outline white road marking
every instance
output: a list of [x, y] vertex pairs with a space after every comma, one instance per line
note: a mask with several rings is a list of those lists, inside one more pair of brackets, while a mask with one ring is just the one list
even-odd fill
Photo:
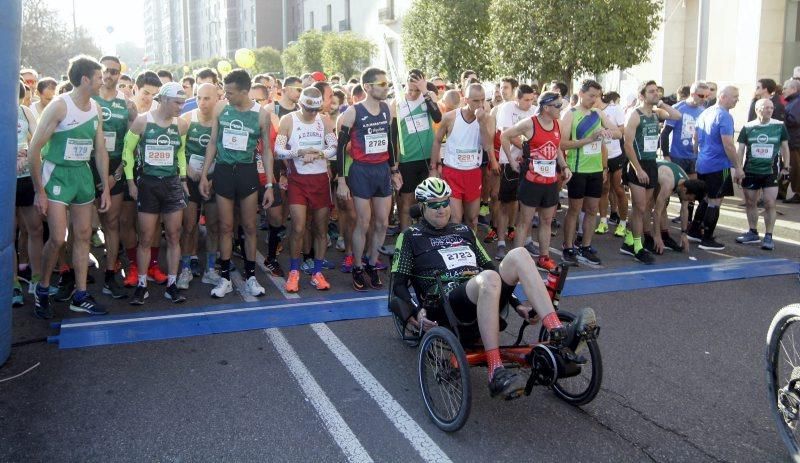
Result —
[[377, 403], [386, 416], [411, 444], [425, 462], [451, 462], [449, 458], [442, 450], [413, 419], [330, 329], [327, 325], [320, 323], [310, 325], [312, 328], [342, 364], [351, 374], [360, 385]]
[[[693, 269], [714, 268], [718, 270], [723, 270], [728, 267], [738, 266], [742, 264], [742, 260], [738, 260], [733, 262], [712, 263], [703, 265], [697, 265], [683, 266], [668, 268], [658, 268], [642, 270], [634, 270], [608, 273], [568, 276], [567, 282], [574, 280], [592, 279], [608, 277], [645, 274], [652, 273], [663, 273], [680, 271]], [[759, 264], [766, 264], [776, 262], [783, 262], [787, 260], [782, 258], [775, 258], [773, 259], [752, 259], [752, 263]], [[751, 259], [749, 258], [741, 258], [744, 259]]]
[[302, 389], [305, 395], [314, 407], [317, 413], [324, 424], [326, 429], [350, 462], [372, 462], [373, 460], [317, 382], [283, 335], [277, 328], [271, 328], [264, 331], [275, 347], [283, 361]]

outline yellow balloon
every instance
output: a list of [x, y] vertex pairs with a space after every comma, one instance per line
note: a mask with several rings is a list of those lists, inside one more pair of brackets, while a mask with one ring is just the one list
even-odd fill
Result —
[[217, 70], [223, 75], [228, 73], [232, 70], [232, 66], [230, 62], [226, 60], [222, 60], [218, 62], [217, 66]]
[[120, 64], [121, 68], [121, 72], [123, 73], [127, 72], [128, 68], [127, 64], [125, 62], [121, 62]]
[[256, 59], [255, 54], [252, 50], [245, 48], [240, 48], [235, 53], [235, 61], [240, 67], [245, 68], [253, 68]]
[[184, 73], [189, 73], [191, 69], [190, 68], [188, 65], [184, 65], [183, 68]]

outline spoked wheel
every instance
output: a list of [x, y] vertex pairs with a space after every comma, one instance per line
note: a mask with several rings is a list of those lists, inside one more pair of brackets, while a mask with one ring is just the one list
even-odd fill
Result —
[[781, 309], [773, 318], [767, 336], [766, 368], [767, 372], [768, 396], [771, 410], [782, 438], [790, 454], [794, 461], [800, 462], [800, 446], [798, 440], [800, 417], [800, 304], [792, 304]]
[[[599, 346], [596, 339], [590, 339], [579, 343], [575, 353], [588, 361], [583, 365], [568, 365], [566, 375], [563, 371], [552, 387], [555, 394], [563, 400], [572, 405], [579, 406], [591, 402], [597, 395], [601, 387], [603, 370]], [[575, 318], [573, 314], [559, 310], [558, 315], [563, 324], [571, 323]], [[539, 334], [539, 342], [549, 341], [549, 331], [542, 327]]]
[[430, 417], [439, 428], [447, 432], [457, 431], [466, 423], [471, 409], [471, 395], [470, 372], [465, 353], [456, 336], [450, 331], [441, 327], [435, 327], [424, 335], [419, 351], [418, 362], [418, 374], [423, 398]]
[[420, 334], [418, 329], [409, 323], [404, 323], [400, 316], [393, 314], [393, 320], [395, 329], [397, 333], [406, 345], [413, 348], [418, 346], [420, 342]]

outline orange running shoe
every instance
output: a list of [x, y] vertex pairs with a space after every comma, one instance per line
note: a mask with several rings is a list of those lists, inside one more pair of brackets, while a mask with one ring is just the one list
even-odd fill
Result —
[[136, 287], [138, 284], [138, 269], [137, 265], [132, 263], [129, 266], [126, 271], [126, 276], [123, 282], [125, 287]]
[[550, 271], [554, 270], [557, 266], [556, 262], [548, 256], [541, 256], [536, 260], [536, 265], [543, 270]]
[[151, 265], [148, 269], [147, 274], [148, 280], [153, 281], [157, 284], [161, 285], [166, 283], [168, 276], [162, 271], [158, 265]]
[[290, 271], [286, 282], [284, 288], [286, 292], [293, 293], [297, 293], [299, 290], [299, 276], [300, 274], [298, 270]]
[[331, 285], [327, 281], [324, 276], [321, 272], [317, 272], [312, 276], [311, 283], [317, 290], [327, 290], [331, 288]]

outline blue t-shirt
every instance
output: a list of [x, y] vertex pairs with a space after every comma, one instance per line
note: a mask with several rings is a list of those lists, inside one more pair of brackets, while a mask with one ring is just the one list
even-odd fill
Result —
[[193, 97], [186, 100], [181, 110], [181, 115], [185, 114], [195, 109], [197, 109], [197, 101], [196, 97]]
[[733, 136], [734, 132], [734, 121], [728, 110], [718, 105], [714, 105], [703, 112], [698, 119], [696, 129], [698, 137], [699, 149], [696, 165], [696, 169], [699, 174], [717, 172], [733, 167], [725, 152], [721, 137], [726, 135]]
[[669, 119], [664, 123], [673, 128], [671, 136], [670, 151], [670, 157], [680, 159], [696, 159], [696, 155], [693, 151], [692, 138], [694, 134], [698, 118], [705, 109], [703, 105], [694, 106], [690, 105], [685, 101], [681, 101], [672, 107], [680, 112], [682, 116], [680, 120], [673, 120]]

